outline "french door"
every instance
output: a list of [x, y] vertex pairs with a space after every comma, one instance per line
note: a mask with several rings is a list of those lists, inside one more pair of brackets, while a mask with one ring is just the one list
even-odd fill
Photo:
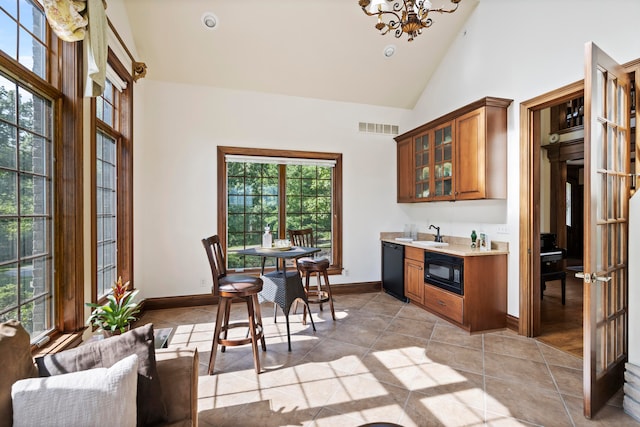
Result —
[[624, 364], [627, 358], [628, 328], [628, 235], [630, 144], [629, 96], [630, 86], [627, 72], [593, 43], [585, 45], [585, 102], [584, 139], [585, 161], [584, 214], [584, 272], [577, 275], [584, 280], [584, 415], [590, 419], [623, 384]]

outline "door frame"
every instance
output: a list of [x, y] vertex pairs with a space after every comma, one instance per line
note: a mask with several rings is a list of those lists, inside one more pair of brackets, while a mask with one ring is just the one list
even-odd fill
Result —
[[533, 125], [540, 122], [540, 111], [558, 103], [581, 95], [584, 90], [584, 80], [576, 82], [531, 99], [520, 104], [520, 180], [519, 257], [520, 280], [519, 291], [519, 334], [530, 337], [540, 335], [540, 246], [539, 242], [540, 224], [540, 136], [538, 127]]
[[[540, 147], [538, 130], [532, 126], [539, 121], [540, 111], [555, 104], [575, 97], [584, 92], [584, 79], [578, 81], [520, 103], [520, 169], [519, 262], [520, 279], [519, 288], [519, 334], [529, 337], [540, 335], [540, 249], [539, 244], [540, 224]], [[640, 134], [637, 130], [640, 124], [640, 105], [638, 101], [640, 97], [640, 58], [622, 64], [626, 72], [635, 75], [636, 112], [636, 131], [634, 137], [636, 157], [636, 174], [640, 174], [640, 146], [639, 142]]]

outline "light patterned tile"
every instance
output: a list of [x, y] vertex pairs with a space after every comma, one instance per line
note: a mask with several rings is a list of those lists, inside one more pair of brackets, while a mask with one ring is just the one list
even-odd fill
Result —
[[[406, 427], [431, 425], [544, 426], [640, 426], [620, 408], [622, 394], [618, 393], [591, 421], [582, 416], [581, 382], [582, 359], [508, 330], [473, 335], [411, 304], [405, 304], [384, 293], [359, 295], [338, 295], [334, 297], [337, 321], [332, 320], [327, 306], [323, 312], [312, 306], [317, 331], [313, 331], [310, 323], [302, 324], [301, 308], [290, 316], [292, 351], [288, 352], [284, 316], [280, 310], [274, 324], [272, 303], [261, 304], [267, 352], [259, 352], [263, 372], [256, 375], [251, 346], [229, 347], [225, 353], [218, 351], [214, 376], [206, 374], [217, 306], [203, 306], [147, 311], [139, 323], [153, 323], [155, 327], [174, 327], [170, 346], [196, 347], [200, 354], [198, 397], [199, 422], [203, 427], [224, 426], [357, 426], [374, 421], [394, 422]], [[232, 319], [245, 321], [247, 308], [242, 304], [233, 304]]]

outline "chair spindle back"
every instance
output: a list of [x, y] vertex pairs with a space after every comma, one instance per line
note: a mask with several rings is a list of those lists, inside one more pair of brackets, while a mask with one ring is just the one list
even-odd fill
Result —
[[226, 276], [226, 265], [224, 253], [218, 235], [215, 235], [201, 240], [206, 252], [210, 265], [213, 281], [212, 292], [215, 297], [219, 294], [219, 279]]
[[289, 229], [288, 232], [291, 243], [293, 246], [310, 247], [314, 247], [313, 230], [312, 228], [304, 228], [306, 229], [293, 230]]

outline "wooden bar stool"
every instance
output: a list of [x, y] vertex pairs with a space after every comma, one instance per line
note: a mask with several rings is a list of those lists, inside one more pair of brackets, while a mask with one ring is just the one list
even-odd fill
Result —
[[[329, 302], [332, 317], [334, 321], [336, 320], [330, 283], [328, 277], [328, 270], [330, 263], [328, 259], [322, 257], [318, 258], [304, 257], [295, 259], [297, 269], [305, 280], [304, 284], [308, 302], [310, 304], [319, 304], [320, 310], [323, 311], [323, 303]], [[296, 230], [287, 230], [293, 246], [314, 247], [313, 232], [311, 228]], [[317, 285], [316, 289], [310, 289], [310, 277], [315, 273], [317, 280]], [[306, 318], [307, 308], [305, 305], [303, 313], [303, 324], [306, 324]], [[321, 278], [325, 278], [323, 285]]]
[[[221, 352], [225, 352], [226, 346], [252, 345], [256, 374], [261, 372], [260, 362], [257, 344], [260, 339], [262, 351], [266, 351], [258, 294], [262, 290], [263, 282], [261, 278], [245, 275], [227, 275], [224, 255], [218, 235], [214, 235], [201, 241], [205, 248], [210, 265], [213, 279], [212, 293], [219, 298], [213, 339], [208, 371], [209, 376], [213, 373], [217, 351], [217, 346], [221, 344]], [[248, 322], [229, 322], [231, 303], [234, 298], [242, 299], [246, 302], [248, 314]], [[227, 339], [229, 329], [243, 327], [248, 328], [248, 335], [244, 338]]]

